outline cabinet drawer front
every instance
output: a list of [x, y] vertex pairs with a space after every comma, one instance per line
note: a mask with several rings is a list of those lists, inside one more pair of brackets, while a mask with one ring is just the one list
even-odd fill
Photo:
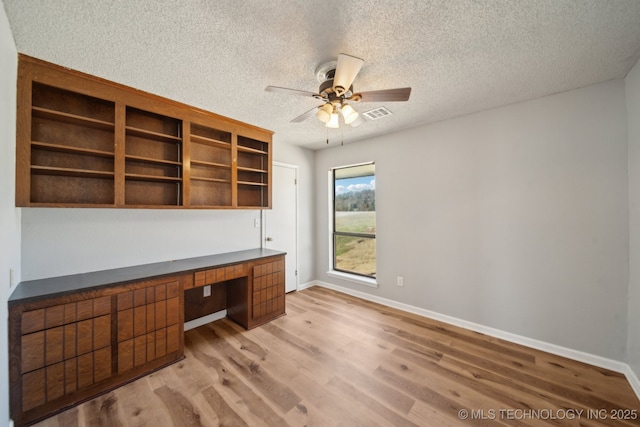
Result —
[[[161, 358], [180, 349], [182, 337], [180, 333], [180, 308], [182, 300], [179, 280], [159, 281], [150, 282], [146, 288], [132, 290], [119, 295], [117, 300], [123, 304], [118, 306], [118, 318], [117, 351], [118, 355], [117, 370], [118, 374], [125, 373]], [[167, 333], [168, 329], [177, 331], [171, 334]], [[168, 343], [168, 335], [172, 341]]]
[[206, 283], [206, 273], [205, 271], [202, 271], [194, 273], [194, 277], [193, 286], [196, 287], [204, 286]]
[[285, 305], [284, 259], [277, 260], [253, 266], [253, 289], [251, 301], [252, 307], [252, 319], [257, 320], [257, 319], [273, 317], [284, 313]]
[[30, 411], [50, 402], [55, 402], [102, 381], [108, 380], [113, 375], [111, 359], [112, 323], [112, 297], [107, 296], [79, 300], [71, 303], [61, 304], [22, 313], [21, 337], [22, 411]]

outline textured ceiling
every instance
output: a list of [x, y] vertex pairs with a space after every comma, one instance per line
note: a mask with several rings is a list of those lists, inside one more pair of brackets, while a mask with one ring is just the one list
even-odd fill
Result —
[[345, 143], [406, 128], [626, 76], [640, 55], [640, 0], [485, 0], [399, 1], [359, 0], [355, 1], [333, 0], [316, 1], [162, 0], [130, 1], [102, 0], [3, 0], [19, 52], [128, 85], [275, 131], [274, 139], [315, 149], [326, 146], [327, 129], [314, 117], [298, 125], [289, 121], [318, 104], [314, 99], [264, 92], [268, 84], [317, 92], [316, 67], [343, 52], [366, 60], [353, 86], [357, 92], [409, 86], [413, 88], [410, 101], [403, 103], [363, 103], [354, 105], [360, 113], [384, 104], [394, 115], [328, 133], [332, 146], [339, 142], [342, 133]]

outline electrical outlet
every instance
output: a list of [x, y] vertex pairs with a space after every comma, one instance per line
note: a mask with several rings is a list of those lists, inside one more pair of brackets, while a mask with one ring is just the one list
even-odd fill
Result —
[[10, 288], [13, 288], [14, 284], [14, 270], [12, 269], [10, 269]]
[[259, 228], [260, 226], [260, 220], [259, 218], [255, 218], [254, 221], [254, 228]]
[[396, 283], [398, 287], [403, 287], [404, 285], [404, 281], [402, 276], [397, 276], [397, 278]]
[[211, 296], [211, 285], [206, 285], [205, 287], [204, 285], [203, 296], [203, 297], [207, 297]]

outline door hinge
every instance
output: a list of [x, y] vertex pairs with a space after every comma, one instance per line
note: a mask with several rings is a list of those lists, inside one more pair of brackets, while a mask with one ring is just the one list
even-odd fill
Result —
[[298, 272], [296, 269], [295, 271], [295, 276], [299, 275], [298, 274]]
[[297, 185], [297, 179], [298, 178], [294, 179], [294, 185]]

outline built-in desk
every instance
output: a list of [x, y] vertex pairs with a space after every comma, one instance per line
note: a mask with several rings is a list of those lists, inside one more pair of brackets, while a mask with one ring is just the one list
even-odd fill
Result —
[[285, 253], [267, 249], [254, 249], [243, 251], [23, 282], [19, 284], [9, 299], [10, 404], [12, 418], [17, 426], [32, 423], [184, 358], [185, 294], [197, 292], [199, 287], [212, 286], [212, 297], [220, 298], [222, 291], [227, 316], [246, 328], [252, 328], [285, 314]]

